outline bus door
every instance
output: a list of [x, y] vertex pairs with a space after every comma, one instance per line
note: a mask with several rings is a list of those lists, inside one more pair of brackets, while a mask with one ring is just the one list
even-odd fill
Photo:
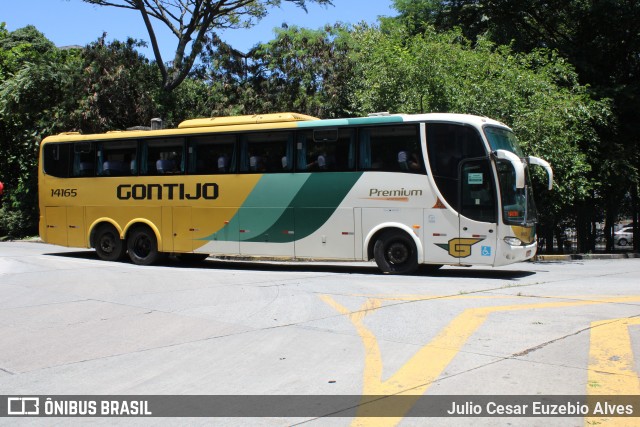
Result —
[[450, 245], [450, 250], [458, 257], [461, 264], [483, 264], [492, 265], [494, 262], [497, 244], [497, 208], [496, 187], [493, 172], [489, 158], [475, 158], [461, 161], [459, 169], [460, 173], [459, 234], [459, 238], [455, 245]]
[[[496, 224], [495, 188], [493, 188], [492, 168], [479, 132], [471, 126], [453, 123], [426, 123], [426, 141], [430, 173], [440, 193], [437, 201], [433, 207], [425, 210], [425, 223], [429, 230], [426, 234], [427, 247], [438, 246], [440, 250], [427, 251], [427, 258], [431, 263], [492, 264], [495, 255], [496, 239]], [[491, 189], [486, 190], [487, 184]]]
[[45, 207], [46, 215], [46, 242], [48, 243], [67, 246], [67, 216], [66, 207]]
[[[191, 207], [172, 207], [172, 235], [173, 239], [171, 251], [180, 252], [192, 252], [193, 248], [192, 240], [193, 236], [192, 216]], [[168, 247], [163, 247], [163, 250], [169, 252]]]

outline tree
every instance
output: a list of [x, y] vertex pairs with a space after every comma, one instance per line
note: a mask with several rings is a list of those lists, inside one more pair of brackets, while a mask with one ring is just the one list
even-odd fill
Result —
[[276, 38], [269, 42], [257, 45], [246, 54], [240, 53], [228, 45], [218, 40], [207, 62], [210, 81], [216, 92], [224, 94], [223, 102], [215, 109], [216, 114], [251, 114], [284, 111], [293, 111], [324, 118], [342, 117], [350, 114], [347, 84], [352, 76], [353, 65], [350, 60], [351, 45], [349, 31], [345, 25], [337, 24], [316, 30], [300, 28], [295, 26], [278, 29]]
[[0, 236], [7, 235], [19, 236], [37, 233], [38, 210], [37, 203], [37, 162], [38, 144], [43, 135], [59, 132], [70, 128], [69, 113], [74, 107], [73, 88], [80, 74], [78, 50], [62, 51], [58, 49], [31, 25], [8, 33], [0, 24], [0, 153], [0, 178], [7, 186], [0, 210]]
[[[331, 0], [163, 0], [83, 0], [86, 2], [103, 6], [110, 6], [139, 11], [148, 32], [156, 61], [162, 76], [162, 89], [169, 92], [176, 88], [189, 74], [204, 45], [212, 39], [213, 33], [216, 29], [250, 27], [258, 20], [266, 16], [269, 8], [279, 6], [283, 1], [293, 3], [305, 9], [308, 3], [316, 3], [324, 5], [332, 5]], [[162, 57], [156, 36], [152, 18], [167, 26], [178, 39], [178, 43], [173, 60], [168, 66]]]
[[160, 80], [157, 70], [136, 48], [142, 46], [141, 42], [131, 39], [124, 42], [117, 41], [105, 42], [106, 34], [87, 46], [81, 52], [81, 74], [76, 82], [75, 94], [68, 94], [77, 100], [77, 105], [69, 114], [75, 129], [87, 133], [97, 133], [112, 130], [122, 130], [132, 126], [149, 124], [157, 109], [155, 101], [158, 96], [158, 85]]
[[134, 41], [104, 43], [104, 37], [82, 49], [60, 50], [33, 27], [26, 27], [10, 33], [0, 26], [0, 119], [0, 180], [8, 184], [0, 208], [0, 236], [8, 235], [17, 237], [37, 233], [38, 215], [37, 192], [37, 167], [39, 143], [46, 136], [66, 131], [100, 132], [148, 123], [157, 108], [159, 73], [135, 48], [140, 44]]

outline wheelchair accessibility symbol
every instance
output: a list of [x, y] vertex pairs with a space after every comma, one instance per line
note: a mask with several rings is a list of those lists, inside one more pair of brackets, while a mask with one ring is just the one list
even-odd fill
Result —
[[481, 256], [486, 257], [487, 257], [491, 256], [492, 250], [493, 249], [489, 246], [482, 246], [481, 249]]

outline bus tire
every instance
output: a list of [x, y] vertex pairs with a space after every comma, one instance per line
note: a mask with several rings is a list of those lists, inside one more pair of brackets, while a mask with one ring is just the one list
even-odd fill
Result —
[[417, 251], [415, 243], [412, 238], [403, 231], [387, 230], [380, 235], [376, 241], [374, 247], [374, 257], [378, 266], [384, 273], [391, 274], [411, 274], [418, 268]]
[[126, 249], [124, 242], [120, 237], [118, 232], [114, 226], [110, 224], [103, 224], [97, 227], [95, 232], [94, 247], [99, 258], [106, 261], [117, 261], [123, 258]]
[[134, 264], [141, 265], [151, 265], [159, 261], [161, 257], [161, 254], [158, 249], [157, 239], [154, 232], [149, 228], [145, 226], [138, 226], [131, 231], [127, 239], [127, 248], [130, 259]]

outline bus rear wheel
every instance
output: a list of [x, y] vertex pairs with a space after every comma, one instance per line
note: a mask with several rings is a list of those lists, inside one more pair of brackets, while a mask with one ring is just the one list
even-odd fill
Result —
[[414, 272], [418, 268], [417, 251], [416, 246], [412, 238], [403, 231], [388, 230], [382, 233], [375, 243], [374, 248], [374, 257], [378, 266], [384, 273], [391, 274], [409, 274]]
[[99, 258], [106, 261], [115, 261], [119, 260], [124, 256], [125, 250], [125, 246], [123, 240], [121, 240], [118, 232], [114, 226], [109, 224], [103, 224], [98, 227], [95, 232], [94, 247]]
[[161, 255], [158, 249], [157, 239], [154, 232], [146, 226], [139, 226], [132, 230], [127, 240], [127, 248], [130, 259], [134, 264], [141, 265], [151, 265], [159, 261], [161, 257]]

